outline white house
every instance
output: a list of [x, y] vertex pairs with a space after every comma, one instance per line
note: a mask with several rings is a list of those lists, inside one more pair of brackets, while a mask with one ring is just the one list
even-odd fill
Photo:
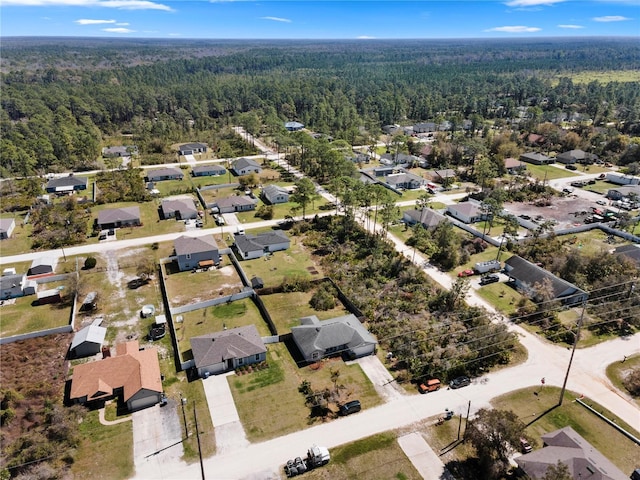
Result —
[[462, 202], [457, 204], [447, 206], [447, 213], [451, 216], [461, 221], [466, 224], [469, 224], [481, 221], [487, 218], [487, 215], [482, 210], [479, 204], [472, 202]]

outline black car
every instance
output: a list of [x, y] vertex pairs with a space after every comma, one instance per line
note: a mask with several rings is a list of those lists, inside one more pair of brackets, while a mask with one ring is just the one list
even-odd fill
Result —
[[499, 282], [499, 276], [494, 274], [484, 275], [480, 280], [480, 285], [487, 285], [493, 283]]
[[345, 416], [358, 412], [361, 410], [361, 404], [359, 400], [354, 400], [349, 402], [348, 402], [340, 406], [340, 415]]
[[470, 385], [471, 381], [469, 377], [463, 376], [461, 376], [454, 379], [450, 382], [449, 387], [452, 389], [456, 389], [464, 387]]
[[569, 170], [573, 170], [573, 171], [577, 170], [577, 167], [575, 165], [569, 164], [570, 165], [566, 165], [565, 168]]

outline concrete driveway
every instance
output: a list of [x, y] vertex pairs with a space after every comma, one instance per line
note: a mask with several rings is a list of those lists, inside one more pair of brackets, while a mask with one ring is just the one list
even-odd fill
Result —
[[174, 400], [169, 400], [167, 405], [163, 407], [157, 405], [132, 413], [133, 422], [134, 462], [137, 472], [144, 471], [149, 465], [162, 469], [163, 464], [170, 465], [178, 463], [183, 455], [182, 434], [179, 412], [180, 405]]
[[376, 355], [369, 355], [350, 362], [346, 362], [347, 364], [356, 363], [360, 365], [363, 371], [373, 384], [376, 391], [385, 402], [400, 398], [405, 394], [403, 389], [395, 381], [392, 376]]
[[398, 438], [398, 442], [403, 451], [423, 478], [427, 480], [455, 480], [454, 478], [446, 468], [439, 456], [434, 452], [420, 433], [414, 432]]

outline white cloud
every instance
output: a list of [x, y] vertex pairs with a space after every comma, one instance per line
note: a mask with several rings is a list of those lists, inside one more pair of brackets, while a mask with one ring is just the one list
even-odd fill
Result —
[[261, 17], [261, 19], [266, 20], [274, 21], [278, 22], [289, 23], [293, 22], [290, 19], [278, 17], [267, 16], [265, 17]]
[[557, 25], [558, 28], [569, 29], [581, 29], [586, 27], [580, 25], [566, 24], [561, 24]]
[[503, 26], [501, 27], [496, 27], [484, 30], [486, 32], [493, 32], [520, 33], [530, 33], [537, 32], [542, 29], [537, 27], [517, 26]]
[[510, 7], [529, 7], [541, 5], [552, 5], [556, 3], [560, 3], [566, 0], [510, 0], [504, 4]]
[[131, 24], [127, 22], [119, 22], [115, 24], [118, 26], [128, 26]]
[[180, 33], [169, 33], [168, 35], [172, 37], [179, 37], [183, 35]]
[[123, 33], [123, 34], [127, 33], [131, 33], [135, 32], [135, 30], [119, 27], [116, 27], [112, 28], [106, 28], [102, 29], [103, 31], [111, 33]]
[[127, 10], [153, 10], [174, 11], [169, 6], [149, 0], [2, 0], [2, 5], [31, 6], [50, 6], [93, 7], [113, 8]]
[[377, 38], [373, 36], [361, 35], [363, 36], [358, 36], [355, 38], [360, 39], [373, 39]]
[[600, 17], [594, 17], [593, 20], [597, 22], [614, 22], [630, 20], [630, 18], [622, 16], [604, 16]]
[[79, 19], [74, 22], [80, 25], [89, 25], [108, 24], [115, 24], [117, 20], [111, 20], [91, 19]]

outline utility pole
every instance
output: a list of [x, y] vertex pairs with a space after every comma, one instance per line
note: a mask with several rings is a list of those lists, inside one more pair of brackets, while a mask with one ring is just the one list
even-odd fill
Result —
[[582, 303], [582, 309], [581, 314], [578, 321], [576, 333], [567, 369], [561, 390], [560, 395], [557, 406], [561, 406], [563, 402], [563, 399], [569, 375], [570, 370], [575, 352], [580, 335], [580, 332], [582, 325], [586, 308], [586, 299], [584, 299]]
[[181, 403], [183, 416], [185, 431], [186, 438], [190, 437], [189, 436], [189, 433], [187, 423], [185, 410], [185, 406], [187, 402], [187, 398], [182, 397], [182, 393], [181, 396]]
[[194, 401], [193, 403], [193, 407], [195, 423], [196, 432], [198, 449], [200, 465], [201, 469], [201, 474], [202, 480], [205, 480], [205, 477], [203, 461], [201, 449], [201, 445], [200, 441], [198, 423], [197, 419], [196, 406]]
[[466, 436], [467, 424], [468, 426], [470, 411], [471, 401], [468, 401], [468, 408], [466, 416], [465, 425], [465, 430], [463, 436], [463, 443], [464, 441]]

